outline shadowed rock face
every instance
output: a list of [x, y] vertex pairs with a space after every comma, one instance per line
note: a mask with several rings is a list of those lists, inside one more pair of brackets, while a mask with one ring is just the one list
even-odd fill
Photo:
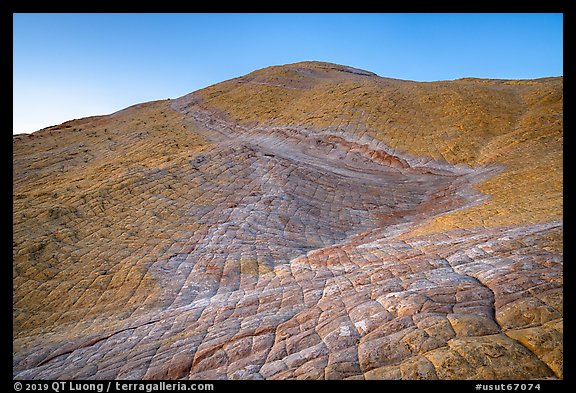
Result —
[[517, 379], [562, 378], [562, 264], [561, 173], [542, 174], [544, 166], [557, 170], [562, 159], [561, 78], [535, 81], [465, 80], [427, 84], [381, 78], [370, 72], [327, 63], [306, 62], [261, 70], [176, 99], [137, 105], [114, 114], [73, 121], [14, 139], [14, 261], [14, 378], [199, 379]]

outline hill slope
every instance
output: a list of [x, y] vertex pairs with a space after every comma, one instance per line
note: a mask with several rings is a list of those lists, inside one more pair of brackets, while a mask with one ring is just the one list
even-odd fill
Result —
[[519, 81], [466, 79], [423, 83], [382, 78], [370, 72], [328, 63], [306, 62], [268, 68], [209, 87], [177, 99], [140, 104], [111, 115], [75, 120], [13, 140], [13, 206], [14, 378], [267, 378], [503, 379], [562, 378], [562, 78]]

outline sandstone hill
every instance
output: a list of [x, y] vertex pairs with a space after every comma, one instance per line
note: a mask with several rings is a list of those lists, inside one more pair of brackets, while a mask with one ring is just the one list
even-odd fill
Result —
[[304, 62], [266, 68], [174, 99], [139, 104], [110, 115], [80, 119], [13, 138], [13, 376], [20, 379], [563, 379], [562, 331], [563, 247], [562, 195], [563, 77], [528, 80], [463, 79], [425, 83], [384, 78], [367, 71], [322, 62]]

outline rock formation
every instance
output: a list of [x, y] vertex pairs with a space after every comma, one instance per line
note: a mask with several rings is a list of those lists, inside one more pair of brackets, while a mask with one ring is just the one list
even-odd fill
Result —
[[174, 99], [139, 104], [113, 114], [76, 120], [13, 139], [13, 376], [19, 379], [563, 379], [562, 134], [562, 77], [516, 81], [472, 79], [423, 83], [383, 78], [364, 70], [327, 63], [305, 62], [263, 69]]

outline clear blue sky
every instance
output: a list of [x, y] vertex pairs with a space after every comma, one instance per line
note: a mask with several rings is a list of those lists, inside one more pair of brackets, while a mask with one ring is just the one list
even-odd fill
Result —
[[386, 77], [422, 81], [444, 80], [465, 77], [520, 79], [563, 75], [563, 14], [339, 14], [13, 14], [13, 63], [14, 133], [30, 132], [75, 118], [111, 113], [137, 103], [180, 96], [218, 82], [239, 76], [264, 67], [308, 60], [326, 61], [365, 69]]

